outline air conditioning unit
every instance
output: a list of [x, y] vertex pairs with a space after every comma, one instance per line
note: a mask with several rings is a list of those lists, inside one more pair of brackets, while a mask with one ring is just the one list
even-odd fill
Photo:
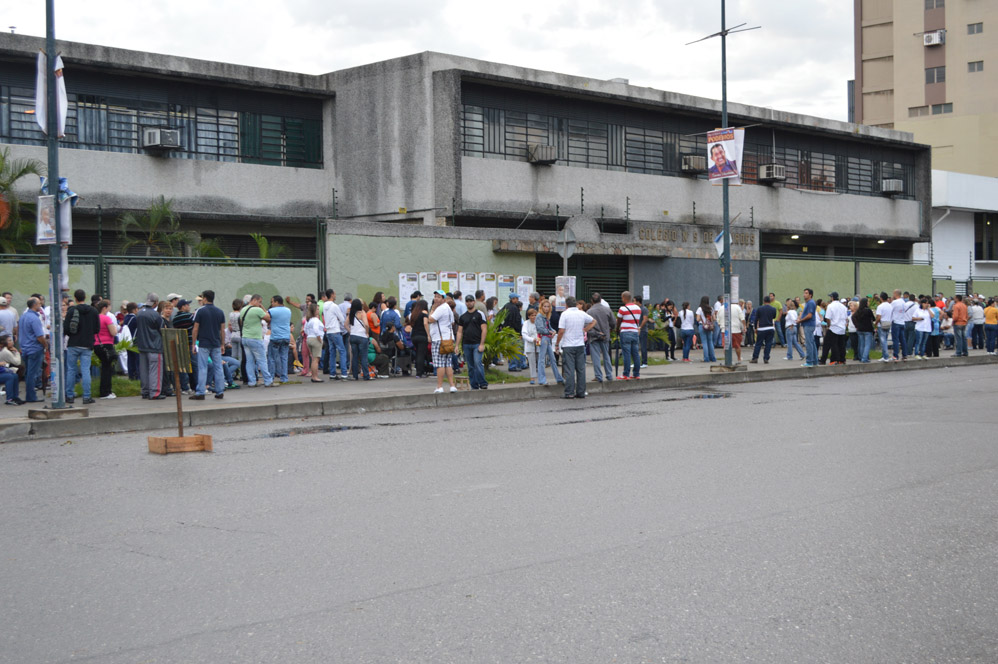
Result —
[[924, 46], [936, 46], [945, 44], [945, 31], [941, 30], [923, 33], [923, 42]]
[[786, 175], [785, 166], [780, 164], [764, 164], [759, 166], [759, 173], [758, 180], [761, 182], [769, 182], [786, 181]]
[[552, 164], [556, 163], [558, 158], [557, 147], [552, 145], [534, 144], [528, 144], [528, 162], [541, 165], [546, 164]]
[[172, 150], [181, 148], [180, 135], [180, 130], [160, 128], [144, 128], [142, 131], [142, 148], [152, 150]]
[[885, 195], [895, 195], [904, 193], [904, 187], [903, 180], [899, 179], [882, 179], [881, 193]]
[[691, 154], [682, 155], [681, 168], [683, 173], [692, 174], [707, 173], [707, 159], [705, 155]]

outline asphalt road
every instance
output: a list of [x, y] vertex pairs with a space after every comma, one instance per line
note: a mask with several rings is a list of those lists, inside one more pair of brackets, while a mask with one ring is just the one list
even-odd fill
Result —
[[998, 660], [998, 450], [994, 435], [995, 368], [964, 368], [743, 385], [718, 393], [662, 391], [474, 410], [466, 407], [212, 428], [214, 454], [148, 455], [144, 435], [126, 434], [0, 445], [0, 661], [21, 663], [304, 662], [994, 662]]

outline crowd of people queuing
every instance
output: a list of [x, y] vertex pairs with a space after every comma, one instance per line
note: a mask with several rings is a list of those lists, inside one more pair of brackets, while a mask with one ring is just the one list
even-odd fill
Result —
[[[640, 379], [641, 369], [648, 366], [648, 350], [662, 350], [668, 358], [690, 362], [691, 351], [701, 350], [703, 362], [714, 362], [728, 335], [739, 362], [744, 348], [751, 348], [751, 363], [769, 363], [774, 345], [786, 348], [785, 360], [803, 359], [802, 367], [845, 364], [849, 347], [856, 362], [870, 362], [871, 351], [880, 348], [881, 362], [923, 360], [951, 348], [956, 356], [967, 356], [970, 347], [998, 355], [998, 298], [916, 295], [898, 290], [865, 296], [815, 298], [811, 288], [782, 302], [770, 292], [756, 308], [751, 301], [732, 302], [727, 313], [723, 297], [702, 297], [695, 310], [687, 300], [678, 305], [671, 298], [647, 307], [642, 298], [624, 291], [615, 310], [596, 292], [587, 301], [530, 293], [525, 303], [515, 291], [504, 304], [486, 294], [434, 291], [428, 300], [417, 290], [400, 310], [397, 298], [378, 291], [369, 302], [328, 289], [317, 298], [310, 293], [302, 304], [289, 297], [249, 294], [233, 301], [227, 313], [214, 303], [215, 293], [207, 289], [191, 301], [174, 292], [162, 299], [150, 292], [143, 303], [123, 302], [115, 314], [108, 299], [79, 290], [63, 301], [66, 402], [74, 403], [76, 383], [82, 383], [83, 404], [93, 403], [91, 357], [96, 356], [100, 365], [97, 398], [115, 399], [111, 381], [117, 366], [141, 384], [141, 398], [155, 400], [175, 396], [175, 383], [191, 400], [204, 400], [209, 389], [221, 400], [226, 390], [287, 384], [291, 373], [309, 377], [311, 383], [346, 380], [375, 380], [395, 376], [436, 377], [435, 393], [456, 392], [455, 374], [465, 365], [471, 390], [488, 389], [485, 352], [490, 323], [503, 311], [501, 326], [512, 329], [522, 340], [522, 351], [488, 359], [512, 372], [529, 371], [531, 384], [549, 385], [548, 370], [567, 398], [586, 398], [586, 360], [590, 356], [595, 381]], [[51, 313], [41, 294], [31, 295], [20, 317], [6, 292], [0, 298], [0, 382], [10, 406], [37, 401], [49, 378]], [[192, 367], [175, 377], [164, 368], [163, 328], [187, 329]], [[623, 375], [616, 376], [610, 349], [617, 349], [623, 361]], [[131, 339], [132, 348], [118, 352], [115, 343]]]

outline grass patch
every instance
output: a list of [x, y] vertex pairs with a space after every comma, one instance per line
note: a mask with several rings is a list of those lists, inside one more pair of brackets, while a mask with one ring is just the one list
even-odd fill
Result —
[[[141, 392], [140, 380], [131, 380], [124, 376], [114, 375], [112, 378], [112, 391], [118, 398], [125, 397], [139, 396]], [[96, 399], [99, 395], [99, 377], [92, 379], [91, 384], [92, 397]], [[78, 397], [82, 397], [82, 384], [76, 384], [74, 393]]]
[[[499, 384], [504, 383], [517, 383], [530, 382], [529, 370], [525, 370], [519, 374], [510, 373], [491, 368], [485, 370], [486, 381], [491, 384], [495, 383]], [[467, 375], [466, 370], [463, 375]]]

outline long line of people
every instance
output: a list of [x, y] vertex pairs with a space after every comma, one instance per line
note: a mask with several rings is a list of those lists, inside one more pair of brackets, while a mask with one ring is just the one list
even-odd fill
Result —
[[[698, 348], [704, 362], [712, 362], [728, 334], [740, 362], [743, 347], [753, 348], [750, 363], [769, 362], [774, 345], [786, 347], [785, 360], [793, 360], [795, 351], [805, 367], [844, 364], [850, 347], [856, 361], [869, 363], [871, 351], [879, 347], [882, 362], [938, 357], [943, 349], [953, 349], [956, 356], [966, 356], [970, 347], [998, 355], [998, 298], [925, 296], [899, 291], [841, 299], [836, 291], [817, 299], [811, 289], [781, 302], [770, 292], [759, 307], [743, 300], [730, 305], [730, 319], [722, 297], [702, 296], [696, 309], [667, 299], [648, 308], [640, 297], [624, 292], [616, 311], [596, 292], [589, 302], [531, 293], [524, 304], [515, 292], [501, 308], [496, 297], [435, 291], [428, 301], [416, 290], [400, 312], [397, 298], [378, 292], [368, 303], [347, 293], [339, 303], [334, 289], [328, 289], [317, 299], [310, 293], [303, 303], [274, 294], [266, 307], [258, 293], [234, 300], [228, 315], [214, 305], [214, 293], [207, 289], [191, 301], [173, 292], [162, 301], [151, 292], [144, 303], [123, 302], [117, 315], [111, 314], [109, 300], [77, 290], [63, 305], [67, 402], [75, 401], [75, 384], [82, 383], [83, 403], [93, 403], [91, 353], [100, 363], [98, 398], [113, 400], [112, 379], [117, 363], [130, 378], [140, 379], [142, 399], [162, 399], [173, 395], [174, 377], [164, 369], [161, 328], [187, 329], [192, 360], [191, 371], [179, 373], [180, 390], [195, 400], [203, 400], [209, 388], [219, 400], [227, 389], [282, 386], [295, 371], [317, 383], [344, 380], [374, 380], [397, 376], [436, 377], [436, 392], [456, 391], [454, 374], [466, 365], [471, 390], [487, 389], [485, 347], [490, 323], [504, 310], [503, 325], [522, 337], [522, 351], [490, 359], [510, 372], [529, 371], [531, 384], [549, 385], [548, 373], [573, 398], [583, 397], [585, 358], [590, 355], [595, 381], [614, 380], [613, 346], [623, 358], [622, 380], [638, 379], [652, 349], [675, 361], [678, 348], [685, 363]], [[10, 405], [41, 401], [37, 391], [46, 389], [50, 359], [50, 311], [41, 295], [33, 295], [19, 318], [6, 293], [0, 297], [0, 384]], [[132, 339], [135, 348], [118, 354], [115, 342]], [[567, 348], [581, 348], [582, 374], [578, 372], [577, 351]], [[20, 383], [24, 382], [26, 399], [20, 399]]]

